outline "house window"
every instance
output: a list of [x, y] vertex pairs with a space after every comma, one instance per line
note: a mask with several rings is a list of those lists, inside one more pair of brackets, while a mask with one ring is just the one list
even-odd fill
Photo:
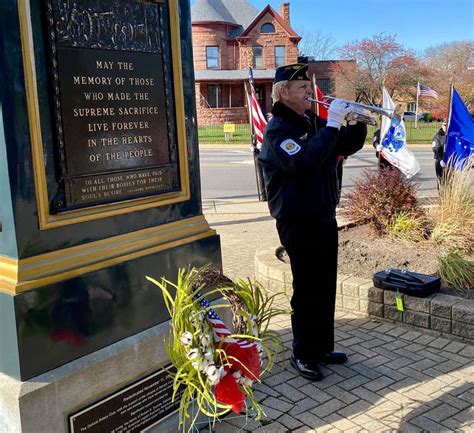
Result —
[[331, 93], [331, 84], [330, 79], [317, 79], [316, 81], [319, 88], [324, 95], [327, 95]]
[[206, 59], [207, 67], [208, 69], [212, 69], [219, 68], [219, 47], [217, 46], [209, 46], [207, 47], [206, 48]]
[[275, 46], [275, 67], [279, 67], [284, 65], [285, 63], [285, 47], [283, 46]]
[[218, 108], [222, 105], [221, 100], [221, 87], [220, 85], [212, 84], [208, 84], [207, 87], [207, 95], [208, 103], [210, 108]]
[[261, 46], [254, 46], [253, 49], [253, 67], [258, 69], [258, 68], [262, 69], [264, 67], [263, 64], [263, 47]]
[[270, 23], [266, 23], [262, 25], [260, 32], [263, 33], [275, 33], [275, 27]]

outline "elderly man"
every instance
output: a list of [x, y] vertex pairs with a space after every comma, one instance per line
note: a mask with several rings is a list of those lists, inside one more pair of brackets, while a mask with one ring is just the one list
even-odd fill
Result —
[[323, 376], [319, 368], [320, 363], [344, 363], [348, 357], [343, 353], [334, 352], [334, 317], [337, 271], [338, 234], [335, 210], [338, 200], [336, 167], [338, 155], [349, 156], [362, 148], [367, 132], [366, 124], [356, 123], [343, 127], [352, 109], [341, 99], [334, 99], [329, 108], [327, 123], [310, 111], [312, 91], [307, 64], [294, 64], [281, 67], [276, 70], [272, 94], [273, 102], [272, 117], [265, 129], [263, 146], [259, 158], [262, 165], [270, 212], [275, 219], [279, 237], [289, 256], [293, 278], [292, 314], [293, 352], [291, 363], [301, 376], [313, 381], [321, 380]]

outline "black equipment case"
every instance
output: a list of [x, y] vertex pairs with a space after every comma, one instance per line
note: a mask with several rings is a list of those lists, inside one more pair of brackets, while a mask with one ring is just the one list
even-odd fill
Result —
[[403, 269], [404, 270], [391, 268], [378, 272], [373, 275], [373, 282], [375, 287], [397, 291], [411, 296], [424, 297], [431, 295], [440, 289], [441, 283], [440, 278], [437, 276], [427, 275], [413, 272]]

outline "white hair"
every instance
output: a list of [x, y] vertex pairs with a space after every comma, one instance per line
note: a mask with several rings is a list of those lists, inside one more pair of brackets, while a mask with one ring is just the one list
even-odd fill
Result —
[[271, 98], [272, 96], [273, 103], [277, 102], [281, 100], [281, 92], [283, 88], [287, 86], [289, 82], [288, 80], [283, 80], [285, 81], [280, 81], [274, 84], [272, 88], [272, 93]]

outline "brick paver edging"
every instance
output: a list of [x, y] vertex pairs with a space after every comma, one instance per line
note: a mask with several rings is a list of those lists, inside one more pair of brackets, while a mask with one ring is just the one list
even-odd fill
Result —
[[[396, 292], [375, 288], [371, 280], [345, 275], [338, 275], [336, 302], [337, 309], [360, 312], [372, 317], [403, 323], [419, 328], [429, 329], [442, 335], [453, 336], [469, 342], [474, 342], [474, 301], [449, 295], [439, 293], [423, 298], [402, 295], [404, 311], [398, 311], [395, 305]], [[257, 280], [271, 292], [291, 295], [292, 287], [292, 278], [290, 266], [278, 260], [274, 253], [276, 249], [259, 249], [255, 255], [255, 275]]]

